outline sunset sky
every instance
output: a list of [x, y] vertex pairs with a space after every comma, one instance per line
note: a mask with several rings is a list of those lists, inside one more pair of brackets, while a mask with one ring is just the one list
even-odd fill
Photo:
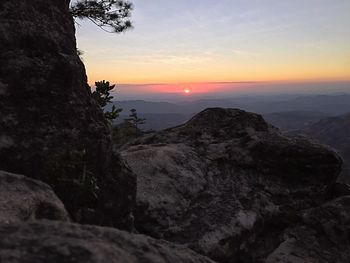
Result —
[[205, 92], [204, 85], [194, 84], [200, 83], [213, 85], [218, 82], [287, 81], [350, 81], [350, 0], [238, 0], [179, 0], [175, 1], [165, 0], [133, 0], [134, 6], [132, 17], [134, 29], [122, 34], [108, 34], [90, 23], [78, 21], [81, 26], [77, 26], [77, 37], [79, 49], [84, 51], [83, 59], [86, 66], [90, 83], [104, 79], [120, 84], [175, 84], [173, 85], [155, 85], [151, 86], [129, 85], [128, 89], [146, 92], [175, 92], [185, 86], [203, 87], [201, 92]]

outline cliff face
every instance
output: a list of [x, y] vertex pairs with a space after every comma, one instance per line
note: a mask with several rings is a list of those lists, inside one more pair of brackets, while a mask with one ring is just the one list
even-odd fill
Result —
[[103, 171], [105, 163], [102, 157], [107, 150], [109, 142], [109, 131], [100, 111], [90, 98], [84, 66], [76, 53], [76, 47], [73, 21], [69, 13], [66, 1], [31, 1], [1, 1], [0, 51], [1, 121], [1, 168], [10, 171], [24, 173], [33, 177], [46, 178], [55, 168], [55, 161], [61, 165], [86, 151], [89, 167], [94, 173]]
[[[113, 157], [111, 146], [110, 130], [99, 107], [91, 98], [84, 67], [76, 51], [76, 47], [74, 23], [68, 9], [68, 1], [60, 0], [25, 0], [21, 1], [3, 0], [0, 5], [0, 169], [25, 175], [45, 181], [51, 185], [71, 211], [76, 212], [78, 207], [104, 205], [105, 201], [95, 200], [97, 186], [113, 203], [124, 198], [126, 203], [132, 204], [134, 192], [134, 179], [127, 169]], [[109, 192], [110, 186], [115, 180], [120, 185], [130, 186], [131, 188], [117, 190], [117, 185]], [[111, 158], [115, 159], [118, 167], [113, 168]], [[120, 214], [128, 214], [131, 206]], [[98, 181], [92, 181], [96, 177]], [[118, 204], [119, 207], [126, 206]]]
[[199, 113], [184, 125], [146, 136], [126, 145], [122, 151], [122, 156], [137, 175], [137, 202], [135, 216], [135, 225], [138, 230], [152, 236], [187, 245], [197, 251], [221, 262], [261, 262], [283, 241], [284, 229], [298, 221], [299, 212], [322, 204], [329, 187], [335, 182], [341, 168], [341, 159], [330, 149], [302, 138], [290, 138], [283, 135], [275, 128], [266, 123], [260, 115], [245, 112], [240, 110], [213, 108]]

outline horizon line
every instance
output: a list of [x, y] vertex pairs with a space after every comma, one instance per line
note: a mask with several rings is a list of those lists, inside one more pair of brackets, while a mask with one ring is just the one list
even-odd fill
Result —
[[341, 82], [345, 83], [348, 82], [350, 83], [350, 79], [341, 79], [337, 80], [272, 80], [250, 81], [225, 81], [195, 82], [190, 82], [168, 83], [164, 82], [156, 83], [116, 83], [116, 85], [131, 86], [148, 86], [167, 85], [188, 85], [209, 84], [249, 84], [270, 83], [332, 83], [336, 82], [340, 83]]

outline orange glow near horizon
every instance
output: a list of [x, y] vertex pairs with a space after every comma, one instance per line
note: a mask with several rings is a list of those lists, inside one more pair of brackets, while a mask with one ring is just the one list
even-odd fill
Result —
[[191, 93], [191, 89], [189, 88], [185, 88], [184, 91], [185, 94], [187, 94]]
[[[185, 94], [184, 89], [190, 85], [190, 94], [217, 92], [228, 89], [241, 91], [254, 87], [247, 84], [243, 85], [236, 83], [249, 82], [289, 83], [293, 82], [308, 83], [315, 82], [350, 81], [350, 19], [349, 15], [350, 1], [343, 0], [297, 1], [225, 1], [204, 1], [201, 7], [194, 1], [157, 1], [150, 3], [140, 0], [132, 0], [136, 7], [133, 13], [134, 29], [119, 35], [107, 34], [88, 21], [78, 21], [81, 26], [77, 27], [77, 39], [79, 49], [84, 51], [82, 58], [85, 65], [90, 84], [100, 80], [107, 80], [118, 85], [130, 85], [131, 92], [176, 93]], [[226, 86], [221, 83], [231, 83]]]
[[350, 91], [350, 80], [348, 81], [277, 81], [255, 82], [226, 82], [208, 83], [164, 84], [117, 84], [115, 89], [112, 91], [118, 94], [132, 94], [136, 97], [148, 94], [175, 94], [187, 96], [196, 96], [206, 94], [218, 95], [223, 94], [253, 94], [277, 92], [282, 93], [287, 92], [294, 92], [296, 93], [305, 91], [307, 92], [332, 90], [333, 86], [335, 91]]
[[[319, 61], [318, 65], [309, 63], [301, 64], [294, 64], [289, 61], [290, 65], [273, 65], [270, 61], [263, 65], [254, 65], [238, 66], [228, 63], [216, 64], [214, 68], [213, 65], [206, 65], [186, 71], [184, 70], [179, 70], [175, 67], [162, 67], [155, 65], [148, 67], [136, 67], [131, 70], [132, 66], [126, 63], [119, 65], [107, 67], [97, 64], [85, 63], [90, 84], [100, 80], [107, 80], [113, 83], [125, 83], [135, 85], [144, 85], [148, 83], [155, 84], [161, 83], [167, 86], [172, 85], [178, 85], [178, 83], [203, 83], [240, 82], [316, 82], [339, 81], [350, 81], [350, 60], [343, 58], [343, 62], [333, 66], [330, 60], [328, 63]], [[167, 91], [160, 88], [158, 92], [174, 92], [174, 90]], [[126, 69], [121, 67], [126, 65]], [[183, 89], [178, 91], [182, 93]]]

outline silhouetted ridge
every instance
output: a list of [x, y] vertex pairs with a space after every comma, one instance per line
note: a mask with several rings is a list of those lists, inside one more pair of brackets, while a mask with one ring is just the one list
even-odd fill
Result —
[[256, 131], [268, 131], [269, 126], [264, 120], [261, 115], [256, 114], [237, 109], [213, 108], [209, 108], [204, 110], [197, 114], [182, 127], [192, 130], [200, 130], [203, 132], [213, 133], [217, 133], [219, 130], [226, 133], [222, 136], [237, 136], [237, 132], [248, 129], [252, 129]]

